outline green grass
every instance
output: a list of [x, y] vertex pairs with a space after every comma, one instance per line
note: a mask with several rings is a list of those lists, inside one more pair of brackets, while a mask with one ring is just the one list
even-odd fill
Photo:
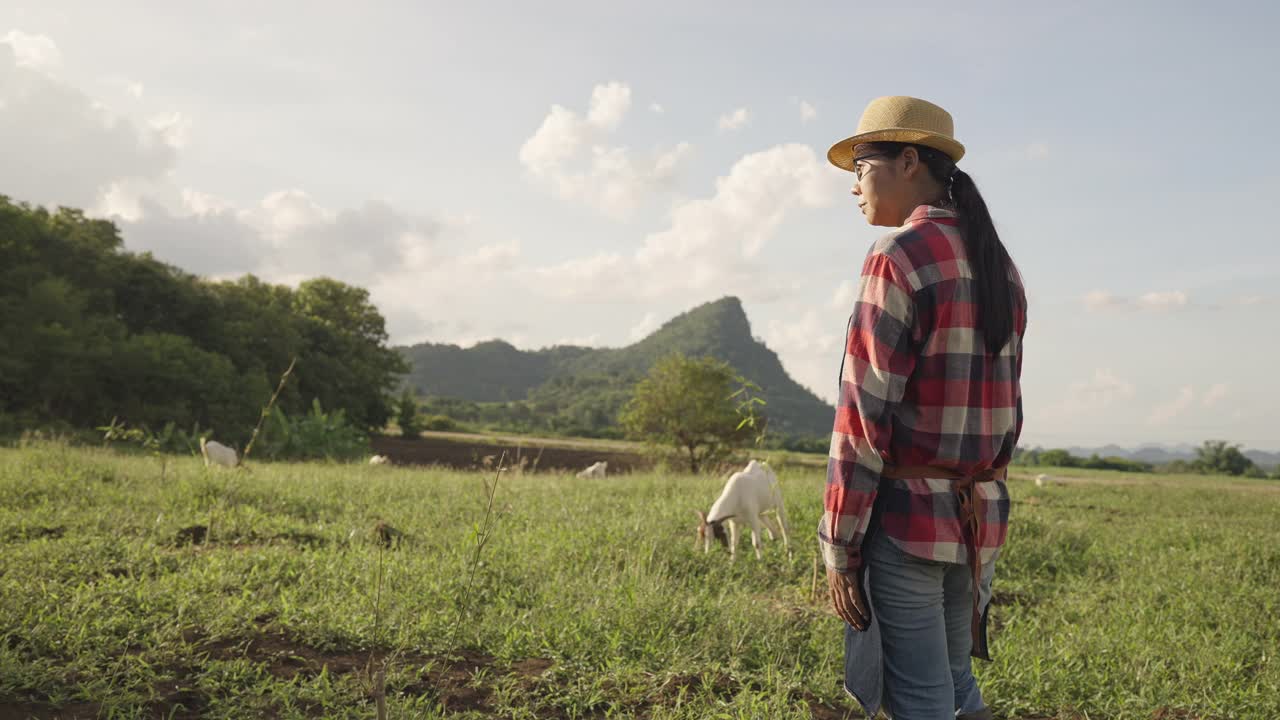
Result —
[[[366, 663], [387, 660], [387, 702], [391, 717], [772, 718], [860, 717], [840, 691], [841, 625], [808, 595], [823, 474], [799, 468], [782, 472], [796, 558], [767, 542], [764, 562], [755, 562], [746, 539], [737, 562], [692, 551], [695, 508], [707, 508], [719, 490], [720, 478], [643, 474], [596, 481], [545, 475], [503, 477], [496, 496], [500, 514], [468, 597], [464, 593], [485, 501], [484, 474], [353, 465], [252, 465], [246, 472], [207, 471], [194, 459], [160, 460], [49, 444], [0, 451], [0, 710], [53, 717], [53, 706], [88, 717], [375, 717]], [[984, 692], [1000, 717], [1125, 718], [1272, 718], [1280, 716], [1280, 483], [1197, 477], [1062, 472], [1075, 481], [1046, 489], [1015, 480], [1013, 525], [997, 574], [993, 664], [977, 664]], [[372, 529], [381, 520], [405, 533], [398, 548], [382, 549]], [[180, 541], [182, 529], [211, 523], [211, 537], [205, 545]], [[374, 614], [381, 562], [380, 613]]]

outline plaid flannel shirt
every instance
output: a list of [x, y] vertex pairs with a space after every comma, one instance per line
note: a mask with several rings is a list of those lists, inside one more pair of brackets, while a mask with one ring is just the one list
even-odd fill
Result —
[[[1026, 326], [1026, 300], [1021, 277], [1014, 271], [1015, 320], [1013, 337], [999, 355], [989, 355], [975, 329], [974, 288], [954, 212], [922, 204], [900, 228], [875, 243], [864, 262], [858, 298], [849, 321], [832, 438], [819, 539], [826, 566], [849, 573], [862, 567], [861, 547], [878, 494], [884, 494], [879, 505], [879, 529], [909, 554], [929, 560], [963, 563], [968, 561], [956, 495], [947, 479], [881, 480], [885, 462], [901, 466], [941, 466], [968, 474], [1009, 464], [1023, 424], [1021, 389], [1022, 339]], [[982, 525], [977, 544], [982, 562], [989, 562], [1006, 539], [1009, 503], [1003, 480], [974, 485]]]

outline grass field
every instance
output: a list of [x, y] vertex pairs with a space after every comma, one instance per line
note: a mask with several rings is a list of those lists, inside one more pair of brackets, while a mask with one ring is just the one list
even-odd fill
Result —
[[[477, 532], [484, 532], [487, 474], [356, 465], [254, 465], [241, 472], [207, 471], [194, 459], [159, 460], [52, 444], [0, 450], [0, 717], [374, 718], [373, 671], [386, 666], [385, 696], [390, 717], [624, 718], [861, 718], [840, 691], [841, 625], [810, 592], [822, 474], [797, 468], [782, 474], [794, 538], [791, 561], [772, 543], [757, 563], [745, 543], [739, 561], [692, 551], [694, 508], [707, 508], [721, 486], [719, 478], [641, 474], [592, 481], [552, 475], [504, 476], [498, 483], [492, 534], [477, 556]], [[1062, 472], [1068, 483], [1043, 489], [1015, 479], [1012, 533], [997, 572], [992, 664], [979, 664], [980, 681], [999, 718], [1280, 718], [1280, 483], [1185, 476], [1132, 476]], [[374, 528], [381, 520], [402, 533], [387, 550]]]

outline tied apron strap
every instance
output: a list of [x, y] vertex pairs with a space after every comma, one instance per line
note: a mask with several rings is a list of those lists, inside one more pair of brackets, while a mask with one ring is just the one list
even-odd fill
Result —
[[980, 522], [976, 506], [980, 499], [975, 495], [974, 480], [971, 478], [956, 482], [956, 488], [961, 514], [960, 520], [964, 535], [972, 581], [972, 605], [971, 630], [972, 648], [977, 649], [982, 645], [980, 630], [981, 622], [980, 606], [981, 562], [977, 543], [980, 531]]
[[982, 567], [978, 545], [981, 529], [979, 506], [981, 499], [975, 492], [975, 483], [1006, 479], [1007, 469], [988, 469], [972, 475], [965, 475], [953, 469], [928, 466], [899, 466], [886, 464], [881, 473], [883, 477], [902, 480], [924, 478], [937, 478], [950, 480], [957, 495], [960, 511], [960, 522], [963, 532], [971, 578], [972, 599], [971, 636], [973, 653], [985, 658], [986, 652], [981, 633], [980, 592]]

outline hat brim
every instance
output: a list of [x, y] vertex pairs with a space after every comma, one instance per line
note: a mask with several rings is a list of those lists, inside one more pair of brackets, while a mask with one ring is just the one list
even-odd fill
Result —
[[858, 145], [873, 142], [897, 142], [917, 144], [936, 149], [948, 155], [954, 162], [958, 162], [965, 153], [964, 145], [949, 137], [923, 130], [904, 128], [886, 128], [852, 136], [833, 145], [829, 150], [827, 156], [830, 162], [835, 166], [850, 172], [854, 172], [854, 155]]

